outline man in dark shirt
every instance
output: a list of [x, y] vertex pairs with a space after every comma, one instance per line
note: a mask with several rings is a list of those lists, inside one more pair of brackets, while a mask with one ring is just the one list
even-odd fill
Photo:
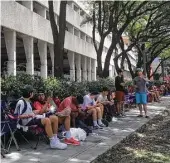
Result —
[[[117, 108], [117, 112], [119, 117], [121, 115], [121, 111], [123, 110], [124, 94], [124, 87], [125, 85], [123, 77], [123, 72], [124, 71], [120, 70], [118, 71], [118, 75], [115, 79], [116, 94]], [[122, 115], [124, 114], [123, 112]]]

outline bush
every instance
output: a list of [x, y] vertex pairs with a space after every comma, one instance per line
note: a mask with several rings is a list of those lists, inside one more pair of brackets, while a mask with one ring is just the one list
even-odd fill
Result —
[[85, 95], [88, 91], [89, 92], [93, 91], [100, 92], [103, 87], [107, 87], [111, 90], [115, 89], [114, 88], [114, 80], [112, 79], [100, 79], [96, 81], [90, 81], [92, 82], [87, 81], [79, 82], [70, 81], [65, 79], [57, 79], [53, 77], [49, 77], [46, 79], [42, 79], [41, 77], [28, 75], [26, 74], [18, 74], [16, 77], [12, 76], [10, 76], [4, 79], [1, 79], [1, 91], [5, 93], [6, 93], [7, 96], [11, 96], [14, 94], [18, 94], [16, 95], [21, 96], [22, 92], [21, 91], [24, 86], [28, 84], [33, 86], [35, 90], [35, 92], [40, 91], [44, 91], [42, 92], [47, 93], [51, 92], [56, 96], [61, 97], [59, 98], [63, 99], [71, 95], [75, 96], [81, 94], [81, 95]]

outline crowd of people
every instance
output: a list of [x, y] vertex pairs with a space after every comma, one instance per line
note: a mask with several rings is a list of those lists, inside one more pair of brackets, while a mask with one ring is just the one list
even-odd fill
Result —
[[[17, 122], [21, 125], [26, 126], [38, 125], [39, 127], [43, 127], [50, 141], [50, 147], [58, 149], [66, 149], [68, 145], [80, 145], [80, 142], [73, 137], [72, 136], [70, 130], [71, 127], [76, 127], [76, 120], [79, 119], [83, 121], [88, 119], [91, 120], [94, 131], [95, 130], [104, 128], [106, 125], [103, 120], [106, 116], [106, 114], [111, 117], [115, 116], [120, 117], [125, 117], [124, 105], [125, 97], [126, 93], [125, 88], [126, 83], [124, 82], [123, 75], [123, 71], [119, 69], [118, 75], [115, 79], [115, 91], [111, 91], [106, 87], [102, 88], [101, 93], [95, 92], [91, 92], [82, 97], [82, 95], [66, 97], [62, 102], [58, 97], [50, 95], [46, 95], [45, 92], [39, 90], [37, 94], [34, 95], [34, 90], [32, 86], [28, 85], [25, 86], [22, 91], [22, 98], [17, 102], [14, 114], [18, 115], [19, 121]], [[128, 94], [135, 94], [135, 101], [139, 108], [140, 113], [137, 117], [143, 117], [143, 109], [146, 118], [149, 118], [147, 111], [147, 105], [148, 101], [152, 102], [153, 101], [160, 102], [160, 95], [164, 95], [168, 92], [170, 92], [170, 83], [157, 87], [152, 85], [148, 87], [148, 81], [143, 74], [141, 69], [137, 69], [137, 77], [133, 81], [133, 86], [128, 87]], [[65, 138], [63, 144], [58, 137], [59, 125], [63, 125], [65, 132]]]

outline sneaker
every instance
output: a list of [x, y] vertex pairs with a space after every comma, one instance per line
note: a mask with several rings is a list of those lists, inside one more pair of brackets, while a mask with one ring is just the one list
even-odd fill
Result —
[[121, 116], [123, 117], [127, 116], [123, 113], [121, 113]]
[[57, 139], [55, 138], [51, 140], [50, 141], [50, 147], [53, 149], [58, 149], [63, 150], [67, 148], [67, 144], [61, 143], [57, 137]]
[[139, 115], [136, 117], [143, 117], [143, 115]]
[[98, 125], [101, 127], [106, 127], [103, 123]]
[[95, 130], [99, 129], [103, 129], [101, 126], [97, 125], [95, 126], [93, 126], [94, 131]]
[[145, 118], [149, 118], [149, 116], [145, 116]]
[[65, 132], [61, 132], [59, 133], [58, 134], [58, 138], [60, 139], [64, 139], [66, 136]]
[[65, 138], [64, 142], [69, 145], [73, 145], [78, 146], [80, 145], [80, 142], [76, 140], [72, 137], [72, 138], [69, 139]]

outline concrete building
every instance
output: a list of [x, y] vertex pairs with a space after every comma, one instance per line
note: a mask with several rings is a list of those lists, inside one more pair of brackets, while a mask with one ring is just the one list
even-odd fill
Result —
[[[40, 75], [44, 78], [47, 78], [48, 75], [53, 75], [54, 71], [54, 61], [53, 40], [49, 17], [48, 5], [48, 1], [1, 1], [1, 6], [1, 70], [4, 74], [6, 71], [8, 75], [15, 75], [18, 73], [23, 71], [31, 75], [36, 74]], [[64, 46], [65, 50], [64, 59], [64, 70], [65, 76], [69, 76], [70, 80], [76, 81], [89, 80], [87, 81], [96, 80], [97, 57], [93, 46], [92, 37], [92, 25], [90, 22], [80, 27], [80, 25], [86, 14], [84, 10], [74, 1], [68, 1], [66, 19], [67, 23], [66, 28], [65, 44]], [[112, 38], [108, 36], [105, 41], [102, 60], [104, 66], [104, 60]], [[110, 60], [109, 74], [110, 78], [115, 76], [115, 69], [113, 61], [114, 54]], [[54, 10], [57, 23], [58, 21], [59, 9], [60, 1], [54, 1]], [[136, 57], [134, 54], [130, 54], [130, 60], [134, 68], [136, 64]], [[127, 72], [127, 78], [129, 74], [127, 65], [125, 62], [125, 69]], [[100, 36], [96, 35], [96, 40], [99, 41], [99, 37]]]

